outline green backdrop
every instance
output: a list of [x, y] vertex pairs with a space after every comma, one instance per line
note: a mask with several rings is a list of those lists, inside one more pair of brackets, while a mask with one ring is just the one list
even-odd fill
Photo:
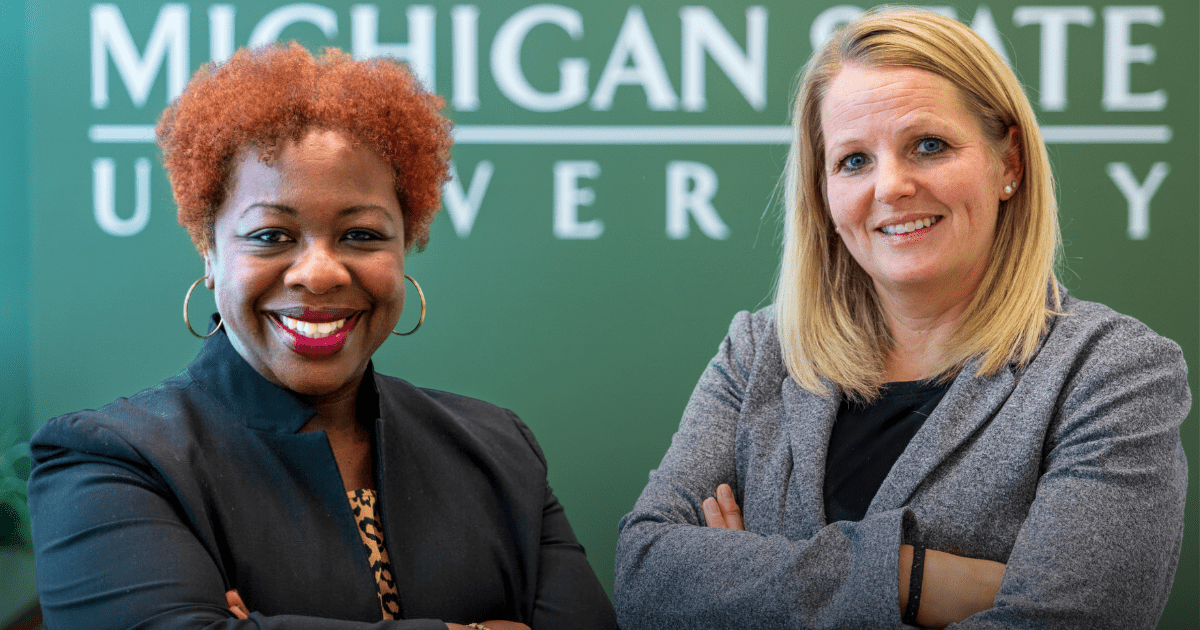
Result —
[[[200, 344], [181, 325], [179, 310], [184, 291], [202, 272], [202, 264], [174, 219], [174, 203], [147, 130], [197, 66], [249, 42], [279, 38], [373, 54], [404, 55], [447, 101], [459, 135], [452, 155], [458, 173], [426, 252], [410, 257], [408, 271], [421, 282], [429, 302], [427, 322], [416, 336], [389, 340], [375, 356], [377, 369], [424, 386], [476, 396], [515, 410], [532, 427], [549, 459], [551, 479], [602, 582], [611, 587], [617, 519], [630, 507], [666, 448], [696, 379], [715, 351], [734, 312], [768, 305], [781, 247], [776, 187], [784, 163], [788, 109], [797, 71], [822, 33], [860, 9], [828, 0], [690, 4], [652, 0], [636, 5], [609, 2], [357, 4], [343, 0], [304, 4], [257, 0], [228, 4], [43, 0], [0, 4], [0, 30], [11, 44], [0, 62], [4, 198], [0, 226], [0, 311], [9, 332], [0, 342], [0, 448], [21, 442], [48, 417], [105, 403], [156, 383], [186, 365]], [[1070, 7], [998, 0], [942, 6], [999, 46], [1026, 85], [1048, 139], [1058, 181], [1066, 260], [1062, 281], [1075, 295], [1135, 316], [1183, 347], [1190, 366], [1200, 366], [1200, 235], [1199, 214], [1200, 16], [1195, 0], [1129, 5], [1078, 4]], [[1194, 410], [1182, 432], [1192, 468], [1183, 556], [1162, 628], [1195, 627], [1198, 611], [1197, 425]], [[6, 552], [1, 605], [0, 622], [17, 611], [32, 591], [32, 569], [20, 552]], [[208, 294], [193, 300], [194, 315], [213, 307]], [[24, 474], [12, 455], [4, 462], [10, 477]]]

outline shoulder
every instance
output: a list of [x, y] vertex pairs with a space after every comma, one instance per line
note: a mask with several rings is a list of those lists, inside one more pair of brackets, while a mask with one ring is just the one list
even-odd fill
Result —
[[783, 367], [776, 328], [774, 304], [754, 312], [742, 311], [736, 314], [730, 324], [728, 333], [722, 345], [722, 351], [728, 353], [742, 371], [747, 374], [756, 369], [766, 367]]
[[520, 418], [512, 411], [476, 398], [439, 390], [419, 387], [401, 379], [376, 373], [375, 380], [380, 398], [380, 409], [386, 420], [396, 421], [398, 416], [403, 416], [414, 428], [425, 429], [427, 435], [479, 446], [531, 452], [545, 467], [545, 458], [532, 432]]
[[135, 460], [150, 459], [163, 445], [178, 445], [180, 436], [195, 430], [186, 419], [193, 414], [189, 411], [195, 409], [196, 386], [186, 374], [181, 374], [127, 398], [121, 398], [100, 408], [81, 410], [53, 418], [36, 431], [29, 443], [35, 465], [56, 451], [73, 450], [93, 455]]
[[[1097, 303], [1068, 298], [1062, 302], [1062, 315], [1057, 316], [1042, 348], [1028, 367], [1027, 374], [1057, 393], [1056, 399], [1063, 430], [1099, 424], [1119, 433], [1177, 427], [1190, 409], [1191, 394], [1187, 382], [1187, 368], [1179, 344], [1157, 334], [1142, 322]], [[1124, 411], [1114, 415], [1105, 411], [1117, 409]]]
[[739, 347], [750, 348], [755, 348], [771, 344], [778, 344], [775, 328], [775, 308], [773, 304], [756, 311], [739, 311], [734, 317], [730, 325], [728, 335], [731, 341], [735, 342]]
[[1159, 335], [1137, 319], [1121, 314], [1102, 304], [1067, 297], [1062, 304], [1062, 314], [1056, 317], [1039, 356], [1070, 362], [1082, 369], [1089, 364], [1159, 364], [1165, 369], [1178, 371], [1187, 376], [1181, 348], [1174, 342]]
[[494, 425], [515, 427], [514, 422], [520, 423], [511, 411], [485, 401], [467, 396], [434, 389], [418, 387], [402, 379], [376, 373], [375, 378], [376, 386], [380, 396], [381, 407], [386, 404], [400, 404], [408, 408], [419, 408], [469, 424], [489, 426]]

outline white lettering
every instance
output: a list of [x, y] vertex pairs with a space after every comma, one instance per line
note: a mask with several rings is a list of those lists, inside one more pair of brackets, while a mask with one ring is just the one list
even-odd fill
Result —
[[1149, 234], [1149, 222], [1150, 202], [1169, 172], [1169, 165], [1164, 162], [1158, 162], [1153, 165], [1144, 182], [1139, 184], [1127, 163], [1114, 162], [1107, 165], [1107, 173], [1124, 195], [1128, 203], [1128, 237], [1133, 240], [1145, 240]]
[[136, 235], [144, 229], [148, 222], [150, 214], [149, 192], [150, 172], [150, 162], [148, 158], [138, 158], [135, 162], [135, 173], [136, 195], [134, 214], [128, 219], [123, 219], [117, 216], [115, 209], [115, 164], [113, 158], [99, 158], [93, 161], [93, 182], [94, 218], [103, 231], [113, 236], [124, 237]]
[[709, 54], [751, 106], [756, 110], [762, 110], [766, 103], [766, 66], [767, 12], [763, 6], [753, 6], [746, 9], [746, 48], [744, 52], [707, 6], [688, 6], [680, 9], [682, 36], [682, 97], [684, 109], [688, 111], [703, 111], [706, 107], [705, 84], [705, 52]]
[[581, 178], [595, 179], [600, 173], [599, 163], [592, 161], [559, 161], [554, 164], [554, 218], [553, 227], [554, 235], [560, 239], [595, 239], [600, 237], [604, 229], [604, 224], [599, 218], [584, 222], [578, 220], [578, 206], [591, 206], [595, 201], [595, 191], [590, 188], [580, 188], [577, 181]]
[[525, 38], [533, 27], [542, 24], [551, 24], [561, 27], [575, 42], [583, 37], [583, 18], [577, 10], [558, 5], [541, 4], [527, 7], [514, 14], [501, 25], [493, 42], [491, 50], [491, 68], [497, 86], [514, 103], [529, 110], [542, 112], [561, 111], [578, 105], [587, 99], [588, 62], [581, 58], [567, 58], [559, 60], [560, 86], [557, 92], [547, 93], [538, 91], [528, 82], [520, 65], [520, 54]]
[[317, 26], [327, 38], [333, 39], [338, 34], [337, 15], [333, 10], [323, 6], [309, 3], [296, 3], [282, 6], [268, 13], [252, 30], [248, 45], [252, 48], [260, 47], [275, 42], [288, 26], [298, 23], [307, 23]]
[[971, 23], [971, 29], [975, 32], [997, 52], [1006, 65], [1012, 66], [1006, 53], [1002, 38], [998, 30], [992, 13], [986, 5], [979, 5]]
[[478, 85], [478, 25], [479, 7], [472, 5], [458, 5], [453, 8], [451, 13], [453, 33], [453, 51], [454, 87], [452, 101], [454, 108], [460, 111], [474, 111], [479, 108]]
[[234, 5], [224, 4], [214, 4], [208, 8], [209, 26], [210, 59], [214, 62], [221, 63], [228, 60], [232, 55], [235, 49], [234, 21], [236, 9]]
[[470, 234], [494, 170], [493, 162], [482, 160], [476, 166], [466, 193], [464, 190], [455, 163], [451, 161], [450, 168], [451, 180], [444, 185], [443, 194], [447, 210], [457, 235], [462, 238], [467, 238]]
[[107, 59], [110, 55], [136, 108], [144, 107], [155, 78], [167, 57], [167, 100], [172, 101], [182, 93], [189, 73], [188, 6], [184, 4], [165, 4], [161, 7], [145, 48], [145, 55], [139, 55], [119, 8], [112, 4], [97, 4], [92, 6], [90, 13], [91, 29], [91, 98], [94, 109], [105, 109], [109, 104]]
[[814, 52], [828, 42], [837, 28], [857, 18], [863, 14], [863, 10], [859, 7], [851, 5], [837, 5], [824, 10], [815, 18], [810, 27], [810, 44]]
[[1091, 7], [1081, 6], [1051, 7], [1033, 7], [1021, 6], [1014, 11], [1013, 21], [1018, 27], [1036, 23], [1041, 26], [1040, 40], [1041, 52], [1039, 104], [1044, 111], [1064, 111], [1067, 106], [1067, 57], [1068, 25], [1073, 24], [1091, 27], [1094, 22], [1094, 12]]
[[690, 232], [688, 217], [689, 213], [694, 217], [702, 232], [711, 239], [724, 240], [729, 237], [729, 229], [719, 216], [711, 202], [718, 189], [718, 179], [715, 171], [706, 164], [686, 161], [672, 161], [667, 164], [667, 205], [666, 232], [668, 237], [677, 240], [687, 238]]
[[[641, 85], [646, 93], [648, 107], [656, 111], [667, 111], [677, 109], [678, 98], [671, 85], [662, 59], [641, 9], [636, 6], [630, 6], [616, 41], [591, 99], [591, 108], [603, 111], [611, 109], [616, 88], [620, 85]], [[625, 64], [631, 57], [633, 62], [632, 68]]]
[[1108, 111], [1161, 111], [1166, 107], [1167, 94], [1161, 89], [1146, 93], [1131, 93], [1130, 66], [1134, 63], [1152, 64], [1157, 54], [1152, 44], [1130, 45], [1132, 24], [1145, 24], [1161, 26], [1164, 16], [1160, 6], [1131, 6], [1117, 7], [1111, 6], [1104, 9], [1105, 27], [1103, 107]]
[[435, 27], [436, 11], [433, 7], [422, 5], [409, 5], [406, 11], [409, 43], [378, 43], [379, 8], [374, 5], [356, 5], [351, 8], [352, 55], [358, 60], [384, 56], [390, 56], [407, 62], [415, 77], [429, 90], [435, 90]]

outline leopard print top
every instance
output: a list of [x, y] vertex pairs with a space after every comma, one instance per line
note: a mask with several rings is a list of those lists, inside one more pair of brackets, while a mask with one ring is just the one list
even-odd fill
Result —
[[347, 493], [350, 504], [359, 530], [360, 536], [376, 581], [378, 594], [384, 619], [400, 619], [399, 598], [392, 567], [383, 538], [383, 532], [375, 513], [376, 495], [375, 490], [359, 489]]

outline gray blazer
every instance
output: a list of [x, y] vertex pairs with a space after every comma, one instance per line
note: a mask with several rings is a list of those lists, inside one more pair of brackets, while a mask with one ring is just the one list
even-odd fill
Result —
[[[1097, 304], [1067, 298], [1035, 358], [1023, 370], [1014, 365], [991, 377], [977, 378], [971, 365], [963, 371], [888, 474], [862, 522], [825, 522], [822, 483], [827, 446], [839, 400], [806, 392], [786, 375], [770, 309], [736, 315], [719, 351], [701, 377], [669, 449], [633, 509], [620, 523], [613, 598], [623, 630], [675, 628], [901, 628], [898, 601], [898, 549], [903, 542], [1008, 564], [994, 607], [951, 628], [1154, 628], [1171, 589], [1182, 540], [1187, 466], [1178, 431], [1191, 402], [1181, 348], [1137, 321]], [[746, 532], [704, 528], [701, 503], [721, 483], [731, 483], [744, 514]]]

